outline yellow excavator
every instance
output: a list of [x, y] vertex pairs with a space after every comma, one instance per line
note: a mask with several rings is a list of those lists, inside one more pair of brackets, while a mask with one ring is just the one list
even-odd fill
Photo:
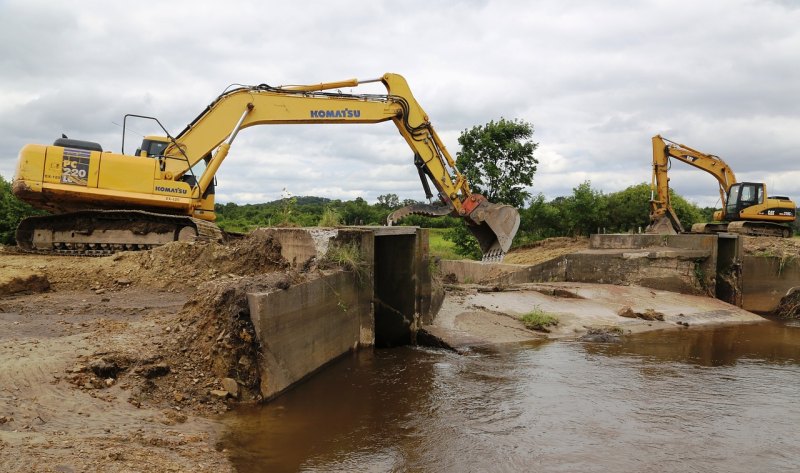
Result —
[[[146, 249], [177, 240], [213, 240], [222, 238], [222, 232], [213, 224], [215, 175], [240, 130], [261, 124], [344, 124], [393, 122], [414, 153], [414, 162], [429, 202], [433, 196], [427, 180], [432, 181], [438, 193], [439, 205], [419, 204], [401, 209], [389, 216], [389, 224], [411, 213], [433, 216], [449, 214], [464, 218], [484, 253], [484, 260], [500, 260], [509, 249], [520, 222], [518, 211], [510, 206], [490, 203], [481, 194], [473, 193], [401, 75], [388, 73], [379, 78], [359, 81], [355, 79], [311, 85], [273, 87], [265, 84], [235, 88], [220, 95], [177, 136], [172, 137], [156, 118], [137, 115], [125, 115], [122, 150], [128, 117], [153, 119], [161, 128], [166, 136], [146, 136], [134, 156], [104, 151], [100, 144], [63, 137], [48, 145], [29, 144], [22, 148], [12, 186], [14, 195], [36, 207], [51, 211], [54, 215], [31, 217], [21, 222], [16, 233], [17, 244], [25, 250], [73, 254], [102, 255], [121, 250]], [[388, 94], [348, 94], [333, 90], [381, 81]]]
[[779, 196], [768, 196], [765, 183], [738, 182], [733, 171], [727, 163], [717, 156], [711, 155], [672, 141], [658, 135], [652, 138], [653, 154], [653, 172], [651, 188], [650, 215], [650, 224], [647, 228], [647, 233], [673, 234], [685, 232], [670, 202], [668, 173], [671, 157], [709, 173], [715, 177], [718, 183], [722, 209], [715, 211], [713, 218], [714, 222], [693, 224], [691, 233], [708, 233], [729, 232], [742, 234], [787, 237], [792, 236], [792, 229], [789, 225], [795, 221], [796, 204], [787, 197]]

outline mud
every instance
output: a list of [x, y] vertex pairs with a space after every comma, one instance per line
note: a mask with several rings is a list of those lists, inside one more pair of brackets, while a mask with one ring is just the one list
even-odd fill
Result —
[[217, 445], [218, 417], [238, 403], [257, 401], [258, 372], [254, 360], [256, 350], [244, 295], [250, 289], [284, 288], [311, 276], [286, 272], [279, 245], [262, 235], [245, 238], [230, 245], [174, 243], [154, 250], [94, 258], [26, 254], [10, 248], [0, 248], [0, 382], [0, 471], [233, 471], [224, 451]]

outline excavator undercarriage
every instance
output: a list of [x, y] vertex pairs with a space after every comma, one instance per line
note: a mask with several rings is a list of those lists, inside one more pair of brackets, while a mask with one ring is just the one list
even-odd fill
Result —
[[16, 240], [21, 249], [34, 252], [89, 256], [104, 256], [119, 251], [147, 250], [173, 241], [223, 241], [223, 232], [212, 223], [186, 216], [167, 215], [135, 210], [87, 210], [67, 214], [29, 217], [22, 221], [16, 230]]

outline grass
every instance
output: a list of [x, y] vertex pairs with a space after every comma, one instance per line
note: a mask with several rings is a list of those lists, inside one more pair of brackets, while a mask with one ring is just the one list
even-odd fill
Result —
[[347, 271], [351, 271], [355, 273], [360, 283], [363, 280], [366, 272], [366, 264], [362, 257], [360, 249], [357, 245], [349, 243], [330, 244], [324, 259], [328, 263], [342, 268]]
[[548, 314], [540, 309], [537, 308], [532, 311], [527, 313], [522, 316], [522, 321], [526, 328], [531, 330], [548, 331], [547, 327], [558, 325], [558, 320], [555, 316]]
[[455, 253], [455, 246], [453, 242], [444, 239], [444, 233], [449, 229], [443, 228], [429, 228], [429, 247], [430, 255], [444, 259], [459, 260], [465, 258]]

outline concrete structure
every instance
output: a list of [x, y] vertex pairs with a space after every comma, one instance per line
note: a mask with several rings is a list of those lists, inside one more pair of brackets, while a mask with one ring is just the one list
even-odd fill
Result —
[[741, 305], [741, 242], [736, 235], [648, 235], [636, 234], [604, 235], [592, 235], [589, 249], [533, 266], [492, 264], [470, 261], [442, 261], [442, 273], [455, 274], [460, 282], [480, 282], [498, 284], [518, 284], [530, 282], [560, 281], [628, 285], [634, 285], [687, 294], [710, 295], [736, 305]]
[[800, 261], [794, 258], [783, 258], [775, 256], [745, 256], [743, 260], [742, 277], [743, 308], [752, 311], [762, 313], [770, 313], [776, 310], [781, 298], [786, 295], [789, 289], [800, 286]]
[[371, 345], [374, 338], [371, 295], [359, 281], [355, 273], [339, 271], [309, 282], [274, 292], [248, 294], [251, 317], [261, 348], [260, 358], [261, 392], [265, 399], [273, 397], [334, 359], [362, 345]]
[[[257, 230], [269, 234], [281, 244], [282, 255], [298, 270], [314, 273], [321, 267], [330, 267], [324, 261], [345, 245], [355, 247], [358, 252], [357, 269], [350, 271], [337, 270], [307, 283], [267, 293], [248, 294], [251, 317], [262, 349], [261, 376], [261, 391], [265, 398], [273, 397], [334, 359], [351, 350], [373, 345], [390, 346], [412, 343], [422, 323], [429, 323], [442, 301], [444, 293], [434, 293], [431, 281], [427, 230], [414, 227], [348, 227], [334, 229], [311, 228], [263, 229]], [[318, 270], [324, 273], [332, 270]]]
[[[709, 297], [676, 293], [634, 286], [563, 282], [523, 284], [516, 286], [514, 291], [487, 292], [464, 290], [458, 297], [448, 298], [436, 318], [434, 325], [424, 327], [432, 344], [461, 350], [469, 347], [550, 339], [578, 338], [591, 330], [610, 335], [611, 341], [619, 334], [637, 333], [656, 330], [682, 330], [689, 327], [765, 322], [762, 318], [743, 309]], [[558, 319], [558, 325], [547, 327], [547, 332], [526, 330], [521, 320], [523, 315], [536, 309]]]

